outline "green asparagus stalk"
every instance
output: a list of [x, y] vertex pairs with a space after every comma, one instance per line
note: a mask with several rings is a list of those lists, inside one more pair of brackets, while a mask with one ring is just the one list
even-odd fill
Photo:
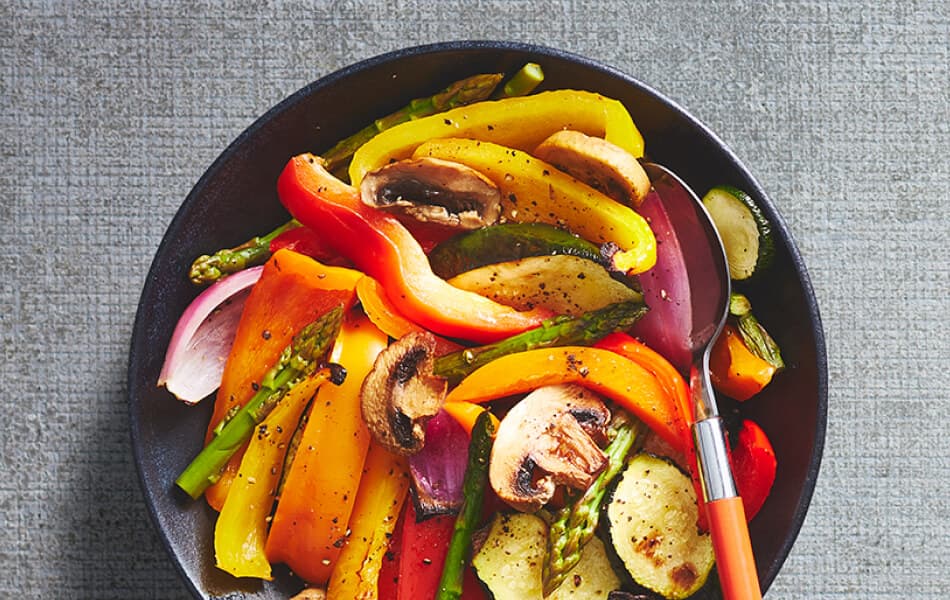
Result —
[[434, 365], [434, 374], [447, 379], [453, 386], [478, 368], [504, 355], [540, 348], [570, 345], [591, 345], [611, 333], [630, 329], [648, 310], [643, 301], [626, 301], [612, 304], [578, 317], [562, 315], [544, 321], [536, 328], [513, 336], [495, 343], [475, 348], [469, 348], [437, 358]]
[[[225, 422], [216, 427], [216, 434], [209, 443], [177, 478], [176, 484], [196, 500], [206, 489], [218, 479], [221, 470], [236, 451], [252, 436], [255, 429], [290, 390], [317, 370], [324, 362], [341, 328], [343, 313], [342, 307], [336, 307], [303, 328], [282, 353], [277, 363], [264, 375], [256, 393], [247, 404]], [[331, 376], [331, 380], [338, 384], [342, 381]]]
[[544, 75], [541, 66], [536, 63], [527, 63], [517, 72], [513, 75], [509, 81], [505, 84], [497, 95], [502, 98], [507, 97], [514, 97], [527, 95], [534, 91], [543, 81]]
[[621, 470], [638, 434], [639, 422], [619, 411], [611, 421], [609, 433], [612, 437], [605, 449], [608, 459], [608, 466], [576, 501], [553, 513], [549, 529], [548, 548], [542, 570], [543, 594], [547, 596], [560, 586], [571, 569], [579, 562], [583, 548], [593, 537], [599, 521], [601, 506], [609, 485]]
[[457, 600], [461, 597], [465, 564], [468, 559], [473, 533], [479, 522], [485, 489], [487, 483], [489, 461], [495, 430], [489, 411], [484, 411], [477, 418], [472, 430], [467, 466], [463, 481], [463, 503], [455, 522], [453, 534], [448, 547], [442, 574], [435, 600]]
[[780, 352], [779, 346], [751, 312], [751, 304], [747, 297], [741, 294], [733, 292], [730, 297], [729, 311], [732, 316], [736, 317], [736, 323], [744, 344], [748, 347], [751, 352], [780, 371], [785, 365]]
[[211, 255], [203, 255], [194, 260], [189, 272], [189, 277], [192, 282], [197, 285], [212, 283], [224, 276], [247, 268], [265, 263], [271, 256], [270, 243], [283, 232], [299, 227], [300, 223], [293, 219], [264, 236], [255, 237], [233, 248], [221, 249]]

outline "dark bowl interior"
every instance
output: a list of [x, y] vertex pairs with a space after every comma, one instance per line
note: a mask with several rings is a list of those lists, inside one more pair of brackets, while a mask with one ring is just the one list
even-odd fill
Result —
[[728, 183], [751, 192], [775, 227], [777, 246], [776, 267], [749, 291], [758, 315], [781, 345], [790, 369], [741, 411], [762, 425], [772, 440], [780, 465], [774, 490], [750, 530], [763, 589], [773, 581], [800, 529], [816, 481], [823, 444], [826, 413], [826, 367], [823, 335], [816, 302], [801, 258], [777, 210], [749, 172], [715, 135], [674, 103], [629, 76], [586, 59], [547, 48], [515, 43], [445, 43], [395, 52], [351, 66], [307, 86], [264, 115], [231, 144], [201, 178], [172, 221], [155, 256], [142, 293], [132, 338], [128, 379], [132, 441], [145, 497], [158, 530], [180, 573], [198, 598], [244, 592], [260, 598], [280, 598], [299, 590], [300, 583], [279, 568], [274, 582], [265, 584], [234, 579], [214, 568], [212, 542], [214, 514], [203, 502], [192, 502], [173, 488], [173, 480], [199, 450], [211, 407], [210, 400], [189, 409], [155, 385], [168, 341], [179, 315], [198, 292], [187, 280], [187, 269], [194, 256], [239, 243], [288, 219], [275, 194], [275, 179], [290, 156], [306, 151], [321, 151], [378, 116], [395, 110], [414, 97], [425, 96], [466, 75], [491, 71], [513, 71], [529, 60], [542, 64], [546, 75], [544, 89], [573, 88], [592, 90], [623, 101], [643, 134], [650, 157], [674, 170], [700, 193], [714, 184]]

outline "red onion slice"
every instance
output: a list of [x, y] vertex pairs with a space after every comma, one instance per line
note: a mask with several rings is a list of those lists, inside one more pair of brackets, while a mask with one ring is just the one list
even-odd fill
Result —
[[412, 490], [417, 516], [421, 519], [442, 514], [452, 514], [457, 513], [462, 503], [462, 486], [467, 465], [469, 436], [453, 417], [443, 410], [426, 423], [425, 444], [421, 451], [409, 457], [409, 464], [413, 485]]
[[169, 344], [157, 385], [164, 385], [168, 391], [187, 404], [195, 404], [212, 393], [219, 387], [227, 358], [230, 352], [246, 299], [252, 287], [260, 278], [263, 267], [258, 266], [232, 274], [213, 284], [192, 301], [178, 321]]
[[637, 211], [649, 222], [657, 241], [657, 259], [655, 267], [639, 276], [645, 302], [649, 308], [648, 313], [635, 324], [631, 332], [653, 349], [662, 355], [680, 370], [688, 369], [692, 359], [689, 343], [692, 321], [692, 306], [688, 273], [681, 244], [672, 225], [671, 218], [657, 192], [651, 190]]

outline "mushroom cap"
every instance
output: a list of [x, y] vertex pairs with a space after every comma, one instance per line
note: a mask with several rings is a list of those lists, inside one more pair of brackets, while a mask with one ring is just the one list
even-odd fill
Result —
[[367, 174], [360, 183], [361, 200], [366, 204], [380, 209], [408, 215], [420, 221], [440, 224], [463, 229], [475, 229], [496, 223], [501, 215], [501, 195], [496, 185], [481, 173], [465, 165], [440, 159], [425, 157], [394, 162]]
[[436, 345], [436, 338], [429, 332], [412, 332], [394, 342], [379, 354], [371, 371], [362, 384], [360, 396], [362, 416], [375, 441], [392, 452], [403, 455], [411, 455], [421, 450], [425, 441], [425, 423], [437, 414], [443, 403], [447, 388], [447, 380], [433, 375], [433, 355]]
[[636, 209], [649, 191], [651, 185], [648, 175], [635, 157], [624, 149], [604, 139], [587, 135], [579, 131], [563, 130], [551, 135], [535, 149], [535, 155], [582, 182], [618, 201]]
[[597, 394], [573, 383], [541, 387], [530, 394], [513, 407], [500, 423], [492, 450], [489, 468], [489, 481], [496, 494], [509, 505], [522, 512], [535, 512], [551, 499], [558, 485], [566, 485], [576, 489], [586, 489], [607, 465], [607, 458], [592, 436], [603, 438], [606, 425], [610, 417], [609, 411]]

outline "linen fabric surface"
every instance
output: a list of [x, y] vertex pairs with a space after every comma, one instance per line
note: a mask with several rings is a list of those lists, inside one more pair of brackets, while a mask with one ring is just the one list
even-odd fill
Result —
[[861, 598], [943, 598], [950, 587], [950, 402], [946, 373], [950, 279], [950, 4], [943, 2], [798, 2], [454, 1], [391, 0], [383, 2], [70, 2], [0, 4], [0, 161], [0, 217], [5, 240], [0, 249], [0, 337], [4, 346], [0, 388], [6, 413], [0, 437], [0, 596], [50, 598], [184, 598], [188, 596], [147, 515], [131, 455], [125, 387], [129, 340], [139, 292], [162, 234], [191, 187], [222, 150], [260, 114], [305, 84], [357, 60], [410, 45], [460, 39], [512, 40], [556, 47], [607, 63], [653, 86], [691, 111], [731, 146], [777, 203], [804, 256], [822, 310], [829, 360], [829, 420], [823, 464], [808, 518], [767, 599]]

